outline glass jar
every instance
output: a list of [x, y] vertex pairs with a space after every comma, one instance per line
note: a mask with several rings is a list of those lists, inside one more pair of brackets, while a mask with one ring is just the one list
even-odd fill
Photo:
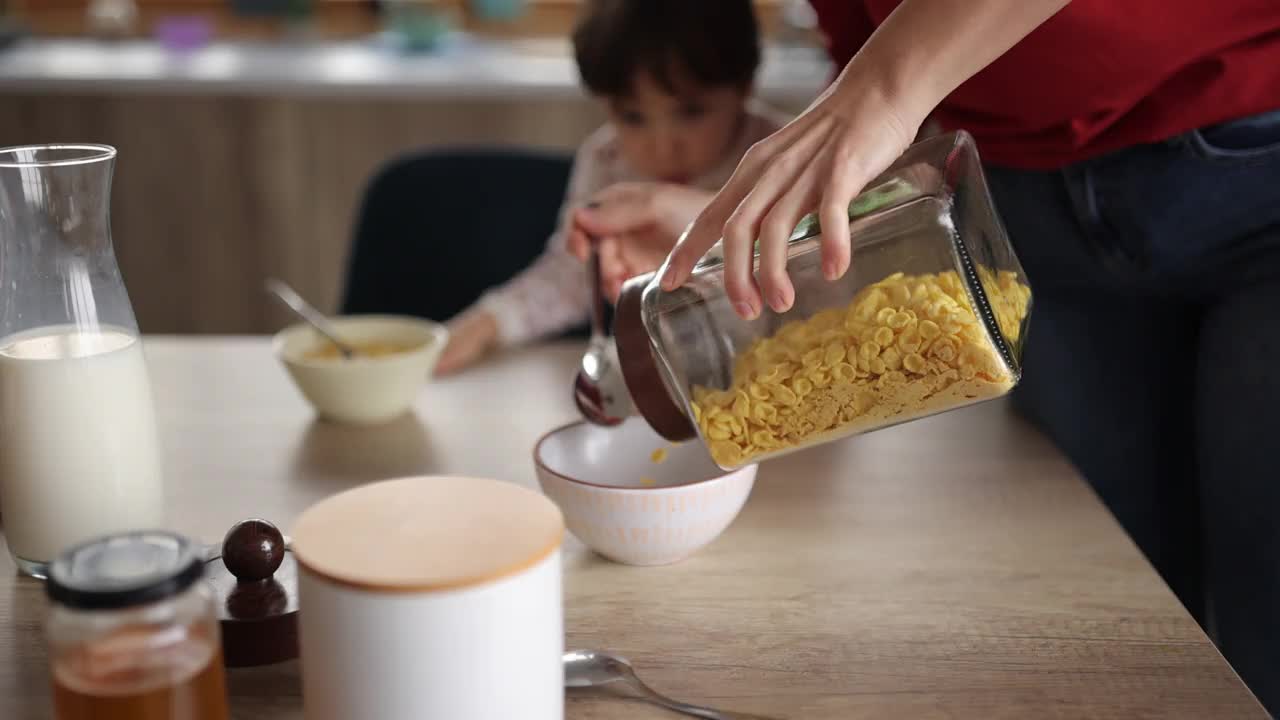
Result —
[[46, 591], [52, 603], [46, 627], [57, 720], [84, 720], [104, 718], [147, 718], [157, 720], [227, 720], [228, 712], [219, 629], [212, 588], [202, 580], [205, 562], [195, 543], [173, 533], [144, 531], [116, 535], [91, 541], [69, 550], [50, 565]]
[[101, 145], [48, 145], [0, 148], [0, 507], [9, 551], [22, 572], [43, 578], [47, 564], [64, 550], [93, 537], [131, 529], [163, 526], [163, 491], [159, 437], [146, 363], [135, 317], [113, 249], [109, 213], [111, 180], [117, 151]]
[[619, 298], [615, 332], [623, 375], [637, 409], [661, 435], [675, 442], [700, 437], [719, 467], [731, 469], [834, 439], [895, 424], [1005, 395], [1018, 383], [1032, 296], [1026, 278], [995, 210], [972, 138], [962, 131], [916, 143], [850, 205], [851, 268], [842, 279], [829, 283], [821, 272], [821, 234], [815, 217], [805, 217], [789, 240], [788, 271], [796, 290], [794, 307], [782, 314], [766, 310], [755, 320], [743, 320], [733, 311], [724, 286], [723, 257], [715, 250], [702, 259], [685, 285], [670, 293], [660, 290], [656, 273], [630, 280]]

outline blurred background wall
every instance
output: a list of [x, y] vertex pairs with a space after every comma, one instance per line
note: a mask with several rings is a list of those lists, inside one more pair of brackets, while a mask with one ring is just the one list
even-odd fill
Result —
[[[325, 309], [333, 310], [339, 299], [348, 243], [363, 188], [377, 168], [405, 151], [446, 146], [529, 146], [571, 151], [603, 118], [580, 89], [566, 36], [578, 8], [575, 0], [0, 0], [0, 145], [58, 142], [104, 142], [120, 149], [112, 204], [116, 248], [142, 329], [149, 333], [258, 333], [276, 329], [287, 320], [262, 294], [263, 278], [280, 276]], [[805, 106], [831, 74], [800, 1], [757, 0], [768, 41], [759, 94], [767, 101], [791, 112]]]

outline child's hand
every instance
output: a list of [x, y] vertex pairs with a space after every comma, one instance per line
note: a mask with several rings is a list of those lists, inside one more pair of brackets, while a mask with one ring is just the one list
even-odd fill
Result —
[[496, 320], [491, 313], [482, 310], [465, 313], [448, 322], [449, 340], [436, 368], [436, 373], [442, 375], [453, 374], [474, 364], [496, 346], [498, 337], [498, 328]]
[[569, 251], [585, 262], [590, 248], [590, 237], [596, 238], [604, 290], [611, 299], [616, 299], [626, 279], [657, 269], [661, 265], [683, 231], [711, 199], [713, 193], [675, 184], [647, 182], [617, 183], [592, 197], [592, 207], [575, 210], [568, 240]]

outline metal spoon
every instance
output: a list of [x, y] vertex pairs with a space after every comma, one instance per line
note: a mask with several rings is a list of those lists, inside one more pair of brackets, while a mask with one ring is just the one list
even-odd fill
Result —
[[350, 345], [338, 339], [336, 330], [327, 318], [314, 307], [306, 301], [287, 284], [275, 278], [267, 278], [265, 285], [267, 291], [276, 296], [297, 315], [310, 325], [336, 347], [344, 358], [351, 358], [355, 351]]
[[723, 711], [692, 705], [674, 700], [660, 694], [650, 688], [641, 681], [628, 661], [621, 657], [597, 650], [571, 650], [563, 655], [566, 688], [598, 687], [620, 682], [634, 690], [649, 702], [683, 714], [708, 720], [771, 720], [760, 716]]
[[615, 426], [633, 413], [633, 407], [620, 372], [615, 344], [606, 336], [604, 327], [605, 303], [601, 284], [599, 255], [593, 237], [587, 267], [591, 292], [591, 337], [574, 382], [574, 399], [579, 410], [586, 419], [597, 425]]

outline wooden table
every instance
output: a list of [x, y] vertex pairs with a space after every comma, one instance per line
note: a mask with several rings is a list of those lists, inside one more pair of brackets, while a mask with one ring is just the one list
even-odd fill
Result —
[[[650, 684], [678, 698], [786, 718], [1264, 718], [1262, 709], [1078, 476], [1044, 440], [1012, 417], [1002, 403], [991, 403], [799, 454], [763, 466], [753, 495], [734, 525], [702, 553], [671, 567], [633, 568], [612, 564], [567, 540], [565, 585], [567, 646], [610, 648], [630, 657]], [[542, 431], [574, 417], [567, 384], [579, 350], [565, 345], [519, 353], [423, 390], [416, 414], [377, 429], [353, 429], [315, 422], [261, 338], [151, 339], [147, 350], [164, 432], [171, 518], [177, 528], [213, 542], [237, 519], [260, 514], [287, 527], [302, 509], [325, 495], [374, 479], [417, 473], [466, 473], [537, 485], [528, 452]], [[50, 717], [40, 623], [45, 604], [39, 583], [16, 577], [7, 555], [0, 559], [0, 717], [13, 720]], [[248, 720], [301, 717], [298, 667], [292, 664], [230, 673], [233, 717]], [[573, 697], [566, 708], [569, 720], [674, 717], [626, 699]]]

